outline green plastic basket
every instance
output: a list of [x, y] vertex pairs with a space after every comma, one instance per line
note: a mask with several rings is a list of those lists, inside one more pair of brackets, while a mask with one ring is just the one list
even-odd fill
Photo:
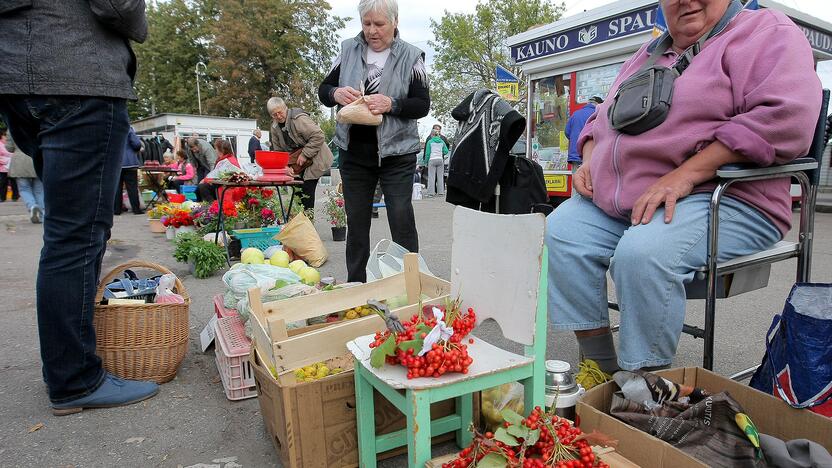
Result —
[[241, 248], [255, 247], [261, 250], [264, 250], [271, 246], [280, 244], [280, 242], [272, 238], [281, 231], [279, 226], [273, 226], [275, 227], [255, 228], [233, 230], [232, 233], [241, 243]]

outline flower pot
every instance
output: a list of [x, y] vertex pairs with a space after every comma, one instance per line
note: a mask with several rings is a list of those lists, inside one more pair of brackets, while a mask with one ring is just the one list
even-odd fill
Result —
[[176, 234], [177, 235], [184, 233], [190, 233], [195, 232], [195, 227], [193, 226], [182, 226], [176, 229], [175, 235]]
[[168, 226], [165, 231], [166, 237], [166, 239], [171, 240], [175, 239], [176, 230], [177, 229], [172, 226]]
[[331, 227], [332, 233], [333, 241], [344, 241], [346, 237], [346, 228], [345, 226], [343, 227]]
[[152, 219], [148, 218], [149, 229], [151, 233], [165, 233], [167, 228], [162, 224], [160, 219]]

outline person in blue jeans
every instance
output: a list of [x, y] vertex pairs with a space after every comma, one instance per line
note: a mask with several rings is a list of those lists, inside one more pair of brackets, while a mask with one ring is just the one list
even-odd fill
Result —
[[129, 126], [126, 99], [136, 99], [132, 83], [137, 65], [128, 40], [143, 41], [147, 34], [144, 0], [42, 0], [36, 1], [0, 1], [0, 113], [20, 149], [34, 159], [35, 168], [43, 183], [46, 216], [36, 289], [38, 328], [43, 371], [54, 415], [74, 414], [88, 408], [121, 406], [146, 399], [159, 392], [156, 383], [124, 380], [107, 373], [96, 353], [96, 339], [93, 325], [94, 299], [103, 256], [113, 221], [113, 203]]
[[13, 154], [11, 160], [9, 171], [9, 176], [15, 178], [18, 184], [19, 192], [25, 203], [32, 223], [38, 224], [42, 222], [45, 215], [45, 207], [43, 197], [43, 185], [36, 173], [31, 157], [22, 152], [15, 144], [12, 138], [9, 137], [6, 142], [6, 149]]

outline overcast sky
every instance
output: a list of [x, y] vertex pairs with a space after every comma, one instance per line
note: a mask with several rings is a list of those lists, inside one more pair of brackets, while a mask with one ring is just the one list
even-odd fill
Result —
[[[477, 0], [399, 0], [399, 29], [403, 39], [425, 50], [429, 68], [432, 64], [433, 50], [428, 46], [428, 41], [434, 39], [430, 27], [430, 18], [440, 19], [446, 10], [453, 13], [474, 11]], [[832, 0], [780, 0], [779, 3], [832, 23]], [[329, 0], [334, 14], [353, 18], [340, 33], [342, 39], [354, 36], [361, 30], [357, 10], [358, 0]], [[569, 16], [610, 3], [612, 0], [566, 0], [567, 10], [565, 16]], [[832, 88], [832, 60], [819, 64], [819, 71], [824, 88]], [[430, 116], [420, 121], [420, 134], [425, 135], [435, 120]]]

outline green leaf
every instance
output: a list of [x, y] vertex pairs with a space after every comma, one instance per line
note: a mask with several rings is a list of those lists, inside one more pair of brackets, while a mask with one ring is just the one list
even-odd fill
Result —
[[406, 352], [410, 349], [413, 349], [416, 354], [422, 349], [425, 340], [419, 339], [413, 339], [415, 340], [404, 341], [398, 344], [398, 348]]
[[422, 323], [416, 326], [417, 333], [414, 334], [418, 337], [420, 333], [424, 333], [429, 334], [432, 329], [431, 327], [423, 323]]
[[517, 446], [521, 443], [503, 427], [499, 427], [494, 434], [494, 439], [504, 443], [510, 446]]
[[372, 367], [377, 368], [381, 367], [384, 364], [386, 356], [391, 356], [395, 354], [396, 344], [395, 336], [391, 335], [382, 344], [371, 351], [371, 363]]
[[540, 433], [540, 429], [536, 429], [534, 430], [530, 430], [528, 435], [529, 436], [525, 438], [525, 443], [530, 446], [535, 444], [539, 439]]
[[507, 430], [508, 433], [516, 437], [521, 437], [519, 438], [527, 439], [529, 436], [530, 429], [523, 425], [511, 425]]
[[501, 415], [503, 419], [513, 425], [517, 425], [518, 426], [522, 425], [523, 416], [510, 409], [506, 408], [501, 411]]
[[490, 453], [484, 457], [475, 465], [479, 468], [505, 468], [507, 465], [507, 459], [503, 455], [496, 453]]

